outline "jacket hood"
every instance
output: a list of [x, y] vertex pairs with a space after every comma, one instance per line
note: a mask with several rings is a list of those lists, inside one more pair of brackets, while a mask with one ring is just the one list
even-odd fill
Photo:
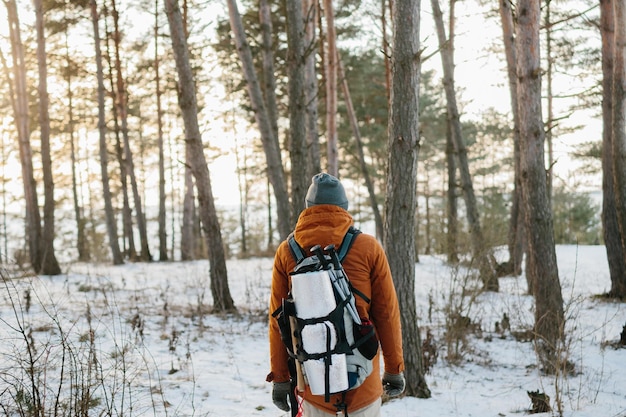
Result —
[[353, 223], [353, 218], [347, 211], [336, 205], [317, 205], [304, 209], [300, 215], [294, 231], [294, 237], [300, 246], [307, 251], [313, 246], [318, 244], [324, 247], [333, 243], [337, 248], [341, 243], [345, 235], [349, 228]]

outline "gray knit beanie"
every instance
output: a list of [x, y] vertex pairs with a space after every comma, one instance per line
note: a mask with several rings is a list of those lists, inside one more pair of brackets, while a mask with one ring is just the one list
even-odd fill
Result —
[[315, 175], [312, 179], [312, 183], [309, 188], [305, 200], [307, 208], [316, 205], [327, 204], [336, 205], [346, 210], [348, 209], [348, 201], [343, 187], [339, 180], [335, 177], [326, 173], [322, 173]]

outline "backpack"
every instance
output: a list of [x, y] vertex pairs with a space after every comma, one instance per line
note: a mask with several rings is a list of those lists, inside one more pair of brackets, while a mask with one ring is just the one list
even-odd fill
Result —
[[373, 325], [368, 318], [359, 317], [356, 309], [355, 295], [362, 298], [369, 304], [370, 300], [362, 293], [352, 286], [341, 264], [356, 237], [361, 232], [351, 226], [338, 250], [332, 244], [323, 249], [318, 245], [312, 247], [309, 257], [291, 234], [288, 240], [289, 246], [296, 263], [294, 270], [290, 272], [292, 283], [291, 291], [287, 299], [283, 299], [282, 305], [272, 315], [278, 319], [282, 340], [297, 368], [298, 388], [304, 390], [303, 383], [308, 385], [314, 395], [324, 395], [326, 403], [330, 401], [330, 394], [344, 393], [361, 385], [371, 373], [373, 368], [372, 360], [378, 351], [378, 342]]

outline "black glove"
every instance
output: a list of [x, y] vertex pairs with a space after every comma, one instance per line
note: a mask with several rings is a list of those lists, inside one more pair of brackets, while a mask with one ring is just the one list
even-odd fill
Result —
[[384, 372], [382, 380], [383, 387], [385, 394], [391, 397], [396, 397], [400, 395], [404, 392], [406, 383], [403, 373], [395, 374]]
[[272, 400], [275, 405], [280, 409], [284, 411], [290, 411], [289, 400], [289, 396], [291, 389], [291, 382], [273, 382], [272, 393]]

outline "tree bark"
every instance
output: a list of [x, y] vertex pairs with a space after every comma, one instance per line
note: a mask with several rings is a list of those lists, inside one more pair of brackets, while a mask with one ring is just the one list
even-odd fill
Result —
[[559, 368], [561, 359], [559, 354], [564, 336], [564, 321], [563, 302], [557, 267], [551, 207], [547, 187], [544, 153], [545, 135], [541, 107], [541, 81], [539, 27], [540, 23], [540, 0], [520, 0], [518, 4], [518, 29], [516, 38], [519, 42], [517, 68], [518, 80], [518, 97], [519, 103], [522, 194], [524, 201], [524, 207], [526, 234], [528, 241], [528, 258], [526, 274], [530, 274], [535, 298], [535, 340], [536, 350], [540, 362], [546, 372], [554, 372]]
[[[613, 166], [615, 202], [622, 248], [626, 248], [626, 117], [624, 113], [626, 109], [626, 28], [624, 22], [626, 18], [626, 0], [613, 0], [614, 12], [614, 46], [612, 97], [613, 110], [612, 115]], [[621, 291], [624, 278], [621, 277], [619, 286]]]
[[[77, 235], [77, 242], [78, 260], [85, 263], [91, 259], [91, 255], [86, 233], [86, 220], [84, 214], [84, 210], [80, 203], [79, 197], [80, 195], [77, 168], [77, 154], [75, 133], [75, 121], [73, 99], [72, 71], [67, 71], [67, 96], [68, 102], [67, 109], [69, 121], [66, 126], [69, 137], [70, 147], [72, 187], [72, 195]], [[69, 45], [68, 33], [66, 30], [65, 35], [65, 64], [67, 68], [71, 68], [72, 64]]]
[[420, 0], [406, 0], [399, 3], [393, 16], [394, 21], [392, 67], [391, 101], [389, 123], [389, 151], [387, 193], [385, 208], [384, 246], [387, 254], [399, 301], [403, 333], [402, 338], [405, 363], [406, 395], [429, 398], [431, 394], [426, 382], [422, 354], [422, 347], [416, 311], [415, 286], [415, 215], [417, 204], [416, 188], [417, 184], [417, 166], [419, 147], [419, 110], [420, 45], [419, 38]]
[[246, 148], [239, 145], [238, 140], [237, 123], [234, 108], [228, 113], [232, 116], [230, 119], [230, 127], [234, 137], [234, 152], [236, 164], [236, 171], [239, 195], [239, 220], [241, 252], [241, 257], [246, 258], [248, 255], [248, 205], [248, 196], [249, 192], [248, 179], [248, 168]]
[[545, 71], [546, 87], [545, 93], [546, 97], [546, 108], [547, 118], [544, 129], [545, 133], [545, 141], [547, 145], [547, 150], [548, 168], [546, 172], [547, 176], [547, 191], [551, 204], [553, 183], [553, 172], [554, 158], [553, 141], [552, 139], [553, 135], [552, 131], [554, 127], [553, 82], [553, 77], [554, 67], [553, 63], [554, 59], [552, 55], [552, 45], [553, 41], [552, 34], [551, 9], [551, 0], [544, 0], [542, 8], [545, 12], [545, 18], [543, 26], [545, 29], [545, 39], [546, 67]]
[[[195, 185], [191, 168], [190, 155], [190, 150], [189, 146], [185, 146], [184, 155], [184, 188], [180, 251], [181, 256], [181, 260], [191, 260], [198, 259], [199, 248], [198, 248], [201, 237], [201, 231], [196, 228], [197, 221], [196, 204], [196, 195], [194, 189]], [[183, 12], [182, 14], [184, 35], [186, 40], [189, 35], [187, 28], [187, 10], [186, 1], [183, 4]]]
[[29, 108], [23, 45], [19, 28], [19, 18], [15, 0], [4, 1], [7, 10], [13, 67], [14, 96], [12, 98], [12, 103], [18, 136], [18, 146], [20, 158], [26, 211], [26, 237], [31, 265], [35, 272], [41, 271], [42, 264], [41, 241], [41, 219], [39, 211], [36, 184], [34, 176], [31, 145], [30, 141]]
[[209, 256], [211, 289], [214, 304], [213, 308], [215, 312], [225, 312], [235, 310], [228, 284], [224, 247], [212, 192], [210, 175], [205, 156], [197, 117], [198, 111], [196, 97], [195, 84], [190, 64], [188, 48], [184, 31], [181, 13], [176, 0], [165, 0], [165, 6], [170, 28], [172, 45], [174, 52], [178, 77], [179, 94], [178, 98], [184, 124], [186, 145], [189, 149], [191, 167], [196, 183], [198, 194], [200, 215]]
[[378, 205], [372, 180], [371, 180], [365, 158], [361, 136], [347, 80], [343, 68], [341, 57], [338, 54], [337, 61], [338, 77], [340, 81], [350, 123], [354, 136], [357, 147], [358, 157], [358, 161], [368, 193], [370, 203], [374, 216], [377, 237], [382, 240], [383, 232], [383, 222]]
[[271, 125], [274, 137], [278, 138], [278, 113], [276, 95], [276, 83], [274, 67], [274, 59], [272, 37], [272, 32], [273, 28], [271, 16], [271, 7], [268, 0], [259, 0], [259, 17], [262, 45], [262, 70], [263, 90], [268, 117]]
[[166, 222], [166, 209], [165, 172], [164, 140], [163, 129], [162, 93], [160, 83], [161, 83], [159, 49], [159, 0], [155, 0], [155, 6], [154, 11], [155, 15], [154, 32], [154, 58], [155, 62], [154, 66], [155, 74], [156, 101], [157, 111], [157, 140], [159, 160], [158, 162], [159, 178], [159, 199], [158, 222], [159, 250], [159, 261], [168, 261]]
[[[4, 231], [8, 230], [7, 213], [7, 183], [9, 182], [6, 176], [6, 167], [3, 165], [1, 172], [0, 188], [1, 200], [0, 198], [1, 212], [2, 212], [0, 224]], [[2, 241], [0, 244], [0, 257], [3, 259], [9, 259], [8, 244], [9, 238], [8, 233], [4, 233], [2, 237]], [[4, 140], [4, 134], [0, 140], [0, 157], [4, 161], [7, 157], [7, 145]], [[0, 49], [0, 59], [3, 69], [7, 75], [7, 81], [9, 81], [8, 72], [5, 57]]]
[[[179, 224], [177, 216], [178, 209], [175, 207], [180, 206], [180, 193], [174, 193], [171, 194], [172, 202], [169, 209], [170, 217], [170, 223], [169, 227], [170, 231], [170, 246], [169, 255], [172, 260], [176, 258], [175, 253], [177, 230], [179, 230]], [[166, 143], [169, 155], [170, 155], [170, 162], [168, 172], [169, 179], [171, 184], [175, 183], [175, 172], [176, 170], [173, 161], [176, 160], [175, 156], [179, 153], [173, 149], [173, 147], [175, 140], [170, 133], [166, 138]], [[182, 235], [181, 237], [181, 246], [182, 244]]]
[[511, 203], [511, 211], [508, 236], [509, 267], [506, 273], [512, 273], [518, 277], [522, 271], [522, 262], [524, 251], [523, 217], [521, 201], [520, 154], [520, 134], [517, 89], [517, 73], [516, 69], [517, 55], [513, 17], [510, 0], [500, 0], [500, 12], [507, 68], [509, 90], [510, 94], [511, 110], [513, 117], [514, 173], [514, 188]]
[[143, 211], [142, 203], [135, 174], [135, 170], [128, 131], [128, 102], [126, 88], [121, 66], [120, 51], [120, 47], [121, 35], [119, 31], [119, 16], [116, 7], [115, 0], [111, 0], [113, 10], [114, 28], [115, 61], [116, 75], [117, 101], [118, 111], [121, 122], [122, 134], [124, 142], [124, 155], [126, 167], [126, 172], [130, 180], [136, 217], [137, 227], [139, 232], [141, 248], [140, 259], [144, 261], [148, 261], [152, 260], [149, 247], [147, 235], [146, 220]]
[[44, 13], [42, 0], [33, 0], [35, 8], [37, 39], [38, 83], [39, 106], [39, 125], [41, 140], [41, 151], [44, 191], [43, 226], [40, 244], [40, 248], [42, 259], [40, 273], [46, 275], [57, 275], [61, 273], [61, 269], [55, 254], [54, 246], [55, 228], [55, 212], [54, 189], [50, 145], [50, 128], [49, 105], [47, 81], [47, 61], [44, 22]]
[[334, 12], [332, 0], [324, 0], [324, 13], [326, 24], [326, 41], [325, 58], [326, 98], [326, 125], [327, 147], [327, 159], [328, 173], [338, 177], [338, 164], [337, 109], [337, 60], [336, 33], [334, 23]]
[[[3, 165], [0, 179], [1, 177], [0, 183], [2, 187], [1, 193], [2, 195], [1, 201], [2, 209], [2, 230], [7, 231], [7, 187], [8, 179], [6, 175], [6, 165]], [[2, 49], [0, 49], [0, 61], [5, 78], [9, 96], [15, 115], [15, 95], [11, 80], [10, 71]], [[2, 241], [2, 250], [4, 259], [8, 259], [9, 255], [8, 248], [8, 242], [9, 240], [8, 233], [4, 233]], [[7, 152], [7, 145], [4, 140], [4, 134], [0, 141], [0, 158], [5, 161], [9, 152]]]
[[113, 209], [111, 191], [110, 192], [108, 169], [108, 156], [106, 140], [105, 98], [104, 76], [102, 62], [102, 55], [100, 45], [99, 24], [99, 20], [96, 0], [91, 0], [91, 13], [94, 33], [95, 57], [97, 69], [98, 101], [98, 118], [100, 162], [102, 183], [103, 183], [103, 197], [105, 208], [106, 223], [113, 264], [118, 265], [123, 263], [122, 254], [119, 247], [116, 222]]
[[612, 95], [613, 81], [613, 62], [615, 50], [615, 16], [613, 8], [613, 0], [600, 0], [600, 7], [601, 18], [600, 27], [602, 46], [602, 70], [603, 74], [602, 87], [602, 107], [603, 129], [602, 152], [603, 185], [602, 217], [603, 233], [611, 280], [611, 288], [609, 295], [619, 298], [626, 298], [626, 259], [618, 219], [614, 188], [614, 172], [612, 154], [613, 144], [612, 125], [613, 99]]
[[452, 137], [452, 133], [449, 122], [446, 125], [446, 152], [447, 186], [446, 194], [447, 192], [447, 231], [446, 235], [447, 243], [447, 259], [449, 263], [456, 264], [459, 262], [458, 249], [458, 215], [457, 192], [457, 175], [456, 177], [457, 166], [456, 162], [458, 158], [455, 149], [454, 141]]
[[132, 217], [132, 212], [129, 199], [127, 167], [124, 161], [124, 151], [122, 143], [118, 101], [118, 93], [113, 69], [114, 65], [109, 43], [112, 33], [108, 28], [108, 21], [106, 17], [108, 14], [108, 9], [105, 2], [103, 9], [105, 16], [104, 20], [106, 41], [105, 56], [108, 66], [108, 80], [110, 84], [110, 89], [109, 93], [112, 103], [112, 115], [114, 127], [115, 143], [115, 154], [119, 166], [121, 191], [122, 197], [122, 224], [123, 228], [122, 239], [123, 246], [122, 248], [124, 256], [132, 261], [136, 261], [138, 258], [135, 246]]
[[495, 269], [495, 260], [491, 249], [485, 240], [482, 231], [479, 214], [467, 157], [467, 151], [462, 133], [459, 113], [456, 100], [452, 43], [452, 38], [446, 39], [443, 17], [438, 0], [431, 0], [433, 15], [437, 29], [438, 38], [444, 76], [443, 82], [446, 95], [447, 115], [457, 156], [461, 182], [461, 186], [464, 198], [474, 261], [478, 263], [479, 273], [485, 289], [491, 291], [498, 291], [499, 287]]
[[228, 5], [231, 27], [247, 84], [248, 92], [255, 117], [259, 129], [267, 163], [268, 177], [272, 187], [276, 201], [277, 221], [278, 231], [281, 239], [285, 239], [291, 231], [290, 222], [290, 210], [289, 199], [280, 152], [280, 148], [277, 136], [273, 134], [271, 124], [254, 68], [251, 52], [246, 40], [242, 21], [237, 6], [236, 0], [228, 0]]
[[307, 153], [306, 144], [306, 119], [305, 90], [305, 65], [304, 42], [304, 23], [301, 0], [286, 1], [287, 17], [287, 29], [288, 51], [287, 61], [289, 74], [288, 84], [290, 149], [291, 171], [291, 227], [294, 228], [300, 213], [305, 207], [305, 197], [311, 180], [307, 175], [306, 169], [307, 165], [306, 160]]
[[311, 178], [321, 171], [320, 146], [319, 142], [318, 119], [318, 86], [316, 66], [316, 21], [318, 13], [317, 0], [302, 0], [305, 19], [305, 90], [306, 124], [307, 168], [306, 178]]
[[191, 260], [196, 259], [196, 237], [194, 234], [195, 216], [195, 201], [194, 184], [188, 147], [186, 145], [185, 150], [184, 194], [183, 201], [183, 216], [181, 230], [181, 260]]
[[[385, 76], [387, 100], [390, 105], [391, 78], [390, 46], [388, 38], [387, 21], [387, 0], [381, 0], [381, 16], [382, 38], [382, 47], [383, 55], [385, 66]], [[392, 10], [391, 2], [389, 2], [389, 9]]]

